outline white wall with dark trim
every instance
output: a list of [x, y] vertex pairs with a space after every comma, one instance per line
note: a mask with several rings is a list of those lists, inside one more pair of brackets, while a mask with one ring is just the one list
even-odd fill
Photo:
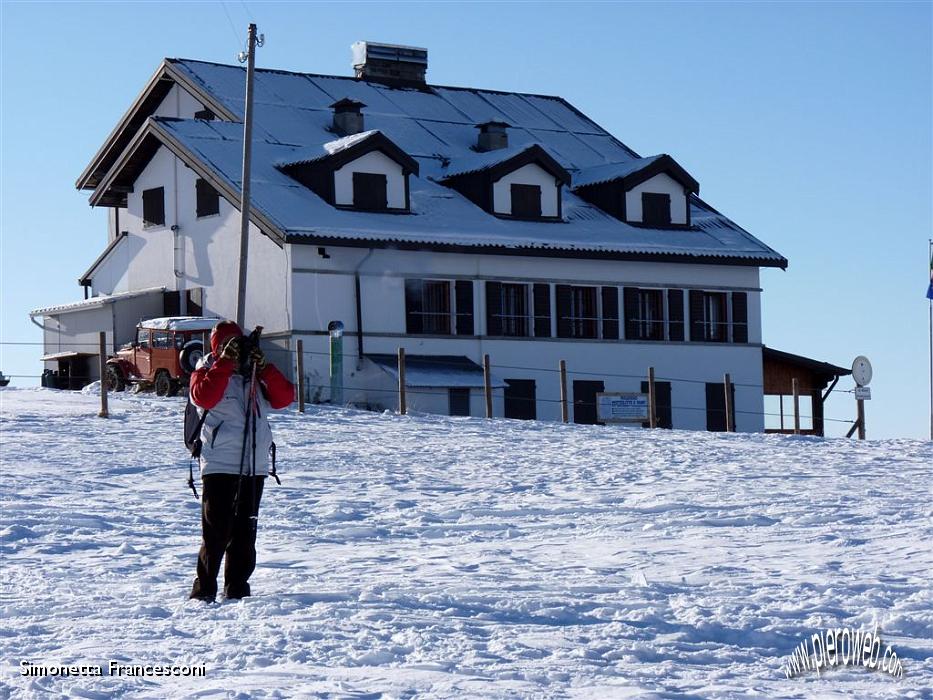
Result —
[[625, 193], [626, 203], [626, 217], [628, 221], [637, 222], [643, 222], [642, 193], [653, 193], [666, 194], [670, 195], [671, 211], [671, 224], [687, 224], [687, 198], [682, 184], [678, 182], [665, 173], [660, 173], [629, 190]]

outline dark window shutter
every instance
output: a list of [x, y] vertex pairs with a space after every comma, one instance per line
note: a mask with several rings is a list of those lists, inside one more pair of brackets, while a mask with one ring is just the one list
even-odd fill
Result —
[[602, 324], [603, 332], [602, 337], [605, 339], [619, 339], [618, 302], [618, 287], [602, 287]]
[[556, 285], [557, 336], [561, 338], [567, 338], [572, 337], [571, 308], [572, 304], [571, 300], [572, 296], [571, 286], [567, 285]]
[[164, 202], [164, 187], [152, 188], [142, 192], [143, 206], [143, 215], [144, 225], [150, 226], [161, 225], [165, 225]]
[[219, 195], [215, 189], [204, 179], [198, 178], [196, 181], [196, 217], [202, 217], [219, 214]]
[[689, 290], [689, 297], [690, 331], [690, 340], [695, 342], [706, 340], [704, 317], [704, 295], [702, 291], [698, 290]]
[[456, 335], [474, 335], [473, 305], [473, 282], [468, 280], [460, 280], [455, 282], [456, 326]]
[[353, 172], [353, 206], [359, 209], [375, 211], [387, 209], [387, 177], [383, 174]]
[[486, 335], [491, 336], [498, 336], [502, 335], [501, 307], [501, 282], [486, 281]]
[[637, 319], [638, 317], [638, 288], [625, 287], [623, 293], [624, 314], [625, 326], [625, 338], [631, 340], [639, 339]]
[[671, 224], [671, 202], [670, 195], [666, 194], [646, 192], [642, 194], [642, 222], [649, 225], [662, 226]]
[[410, 279], [405, 281], [405, 293], [406, 327], [407, 333], [412, 334], [419, 334], [423, 332], [422, 300], [423, 292], [423, 284], [422, 280], [414, 280]]
[[534, 333], [535, 337], [551, 337], [550, 285], [546, 284], [533, 284], [534, 310]]
[[748, 317], [747, 296], [747, 292], [732, 292], [733, 327], [733, 342], [738, 343], [748, 343]]
[[677, 289], [669, 289], [668, 294], [669, 339], [672, 341], [682, 341], [685, 339], [684, 332], [684, 317], [683, 290]]
[[539, 185], [516, 184], [512, 184], [510, 189], [511, 199], [511, 212], [512, 216], [523, 218], [541, 218], [541, 189]]

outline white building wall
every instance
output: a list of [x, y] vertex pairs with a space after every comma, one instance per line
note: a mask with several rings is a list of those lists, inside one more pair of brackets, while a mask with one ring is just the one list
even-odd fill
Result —
[[188, 91], [181, 87], [176, 82], [173, 86], [153, 114], [154, 116], [190, 119], [195, 118], [195, 113], [204, 109], [204, 105], [192, 96]]
[[386, 155], [378, 151], [371, 151], [339, 168], [334, 172], [335, 202], [339, 205], [353, 205], [353, 172], [380, 174], [386, 175], [387, 181], [387, 202], [389, 208], [398, 209], [406, 209], [405, 184], [405, 178], [402, 167]]
[[557, 217], [559, 212], [558, 203], [559, 189], [556, 183], [554, 176], [535, 164], [530, 163], [506, 175], [499, 180], [493, 183], [493, 208], [495, 213], [512, 215], [511, 196], [511, 184], [539, 185], [541, 189], [541, 204], [542, 216], [549, 217]]
[[642, 202], [642, 192], [668, 194], [671, 200], [671, 222], [675, 224], [687, 224], [687, 198], [682, 185], [665, 173], [660, 173], [656, 175], [626, 192], [626, 218], [630, 221], [639, 222], [643, 221]]
[[[182, 291], [200, 287], [204, 289], [204, 313], [231, 318], [235, 316], [238, 275], [240, 215], [238, 209], [221, 197], [218, 214], [199, 218], [196, 211], [196, 174], [162, 146], [134, 183], [134, 191], [128, 195], [127, 208], [121, 211], [120, 226], [129, 234], [92, 276], [92, 294], [121, 292], [156, 286]], [[288, 265], [285, 251], [251, 224], [250, 231], [246, 321], [248, 326], [262, 325], [269, 331], [284, 330], [290, 326], [288, 312], [290, 306]], [[162, 186], [165, 191], [165, 224], [160, 226], [144, 226], [142, 202], [143, 190]]]
[[[763, 430], [762, 374], [759, 275], [756, 267], [559, 259], [340, 248], [327, 247], [328, 259], [319, 256], [317, 246], [293, 245], [291, 254], [294, 273], [294, 329], [305, 339], [306, 371], [328, 377], [327, 323], [338, 319], [345, 324], [345, 401], [355, 403], [371, 403], [394, 409], [397, 400], [393, 393], [388, 403], [379, 402], [380, 395], [366, 395], [367, 380], [356, 371], [358, 344], [353, 270], [359, 266], [365, 353], [395, 353], [401, 345], [409, 355], [465, 355], [480, 364], [485, 353], [491, 354], [494, 375], [510, 379], [536, 380], [539, 419], [560, 420], [559, 387], [557, 369], [561, 358], [569, 363], [568, 390], [572, 399], [574, 379], [604, 380], [606, 391], [638, 391], [649, 366], [654, 366], [659, 381], [672, 380], [673, 424], [679, 428], [706, 429], [706, 382], [719, 383], [727, 371], [736, 385], [737, 428], [746, 431]], [[485, 279], [596, 285], [679, 287], [746, 291], [749, 299], [749, 345], [558, 339], [405, 336], [404, 278], [474, 279], [474, 321], [476, 334], [484, 334]], [[474, 391], [471, 400], [473, 415], [484, 415], [482, 392]], [[504, 403], [497, 398], [495, 415], [503, 415]]]

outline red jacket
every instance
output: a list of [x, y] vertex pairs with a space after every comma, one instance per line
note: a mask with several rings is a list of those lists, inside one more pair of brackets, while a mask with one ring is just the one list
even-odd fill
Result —
[[[210, 409], [217, 405], [223, 397], [230, 378], [238, 367], [234, 361], [224, 358], [219, 358], [209, 366], [194, 370], [190, 382], [190, 393], [193, 402], [202, 408]], [[263, 394], [273, 409], [281, 409], [290, 405], [294, 400], [295, 390], [293, 384], [271, 363], [265, 365], [258, 375]]]

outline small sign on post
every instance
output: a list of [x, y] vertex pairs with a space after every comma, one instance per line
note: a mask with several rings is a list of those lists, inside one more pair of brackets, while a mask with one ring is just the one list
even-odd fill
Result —
[[643, 423], [649, 419], [649, 396], [645, 393], [623, 392], [605, 392], [596, 394], [597, 410], [597, 419], [604, 423]]
[[857, 386], [854, 391], [855, 391], [855, 398], [858, 400], [871, 400], [871, 388], [866, 386]]

